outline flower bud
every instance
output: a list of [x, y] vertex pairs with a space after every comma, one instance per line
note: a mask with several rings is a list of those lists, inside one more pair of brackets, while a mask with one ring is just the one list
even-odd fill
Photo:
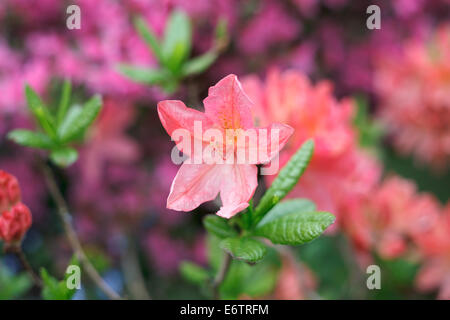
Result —
[[4, 171], [0, 170], [0, 212], [2, 212], [9, 209], [20, 201], [21, 197], [21, 193], [17, 179], [13, 176]]
[[12, 207], [9, 211], [4, 211], [0, 216], [0, 239], [1, 239], [8, 243], [20, 242], [25, 234], [31, 226], [32, 220], [30, 211], [26, 205], [19, 203]]

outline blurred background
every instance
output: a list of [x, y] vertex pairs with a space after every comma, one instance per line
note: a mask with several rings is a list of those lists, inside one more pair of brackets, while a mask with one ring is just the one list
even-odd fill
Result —
[[[211, 297], [183, 261], [189, 261], [207, 270], [217, 265], [216, 240], [207, 237], [201, 222], [203, 215], [217, 211], [217, 202], [205, 203], [192, 213], [177, 212], [166, 209], [166, 201], [177, 167], [169, 158], [173, 144], [159, 122], [156, 110], [157, 101], [174, 98], [201, 110], [208, 88], [230, 73], [236, 74], [255, 104], [255, 119], [261, 123], [268, 120], [289, 123], [296, 131], [291, 142], [280, 155], [283, 163], [305, 139], [314, 138], [317, 146], [312, 162], [292, 195], [311, 198], [319, 208], [334, 213], [338, 220], [325, 235], [307, 245], [272, 254], [255, 268], [242, 264], [234, 268], [222, 292], [226, 298], [315, 299], [450, 299], [450, 172], [450, 0], [353, 1], [345, 0], [192, 0], [188, 1], [124, 0], [0, 0], [0, 168], [16, 176], [22, 189], [23, 201], [32, 211], [33, 224], [22, 245], [34, 268], [44, 267], [57, 278], [62, 278], [72, 253], [37, 165], [35, 151], [15, 145], [5, 137], [13, 128], [33, 128], [34, 124], [27, 111], [23, 90], [25, 83], [30, 84], [49, 105], [58, 100], [62, 79], [71, 79], [74, 88], [73, 103], [84, 101], [94, 93], [103, 95], [104, 109], [83, 142], [77, 148], [80, 152], [79, 160], [66, 170], [54, 168], [73, 217], [75, 226], [89, 257], [110, 285], [123, 294], [137, 298], [148, 295], [155, 299], [202, 299]], [[185, 78], [174, 92], [168, 93], [159, 87], [136, 83], [117, 72], [117, 64], [125, 63], [147, 67], [157, 66], [158, 62], [133, 26], [132, 19], [140, 15], [158, 36], [162, 36], [168, 18], [175, 9], [185, 11], [192, 24], [193, 47], [191, 56], [202, 54], [214, 46], [216, 24], [224, 20], [228, 40], [217, 59], [205, 72]], [[0, 298], [39, 298], [39, 291], [33, 290], [14, 255], [0, 254]], [[66, 26], [66, 7], [75, 3], [81, 8], [81, 29], [69, 30]], [[381, 290], [368, 290], [366, 267], [372, 264], [380, 266], [382, 273]], [[375, 3], [381, 8], [381, 29], [368, 30], [366, 7]], [[106, 298], [87, 279], [73, 299]], [[270, 182], [270, 178], [260, 182], [256, 195], [257, 199]]]

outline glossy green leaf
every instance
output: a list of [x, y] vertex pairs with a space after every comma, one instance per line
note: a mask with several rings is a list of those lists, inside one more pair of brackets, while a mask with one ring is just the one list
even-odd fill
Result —
[[290, 199], [279, 203], [267, 213], [264, 217], [260, 222], [259, 225], [263, 225], [274, 220], [282, 217], [289, 214], [294, 213], [308, 212], [312, 212], [316, 211], [316, 205], [312, 202], [306, 199]]
[[282, 168], [270, 187], [263, 196], [255, 210], [255, 223], [261, 220], [264, 215], [272, 208], [292, 190], [304, 172], [313, 154], [314, 146], [314, 142], [311, 140], [307, 140], [291, 158], [287, 164]]
[[183, 62], [189, 55], [191, 48], [191, 25], [188, 17], [184, 12], [177, 10], [172, 13], [166, 26], [162, 48], [162, 53], [166, 67], [174, 72], [178, 70]]
[[80, 111], [76, 111], [69, 113], [63, 123], [58, 130], [58, 134], [60, 141], [64, 143], [69, 142], [82, 135], [95, 119], [100, 111], [102, 106], [102, 101], [100, 95], [96, 95], [89, 100]]
[[53, 150], [50, 154], [50, 159], [57, 165], [61, 167], [67, 167], [73, 164], [78, 158], [78, 152], [74, 149], [67, 147], [66, 148], [62, 148]]
[[160, 46], [159, 42], [156, 36], [149, 27], [143, 18], [139, 17], [134, 20], [134, 23], [135, 27], [140, 35], [144, 40], [155, 55], [160, 63], [163, 61], [163, 57]]
[[28, 130], [20, 129], [11, 131], [8, 135], [8, 138], [18, 144], [27, 147], [46, 149], [51, 149], [55, 147], [55, 143], [46, 135], [42, 133]]
[[130, 65], [123, 64], [118, 66], [119, 72], [125, 76], [137, 82], [145, 84], [160, 84], [164, 82], [168, 76], [167, 72], [157, 69], [151, 69], [143, 67], [132, 66]]
[[185, 261], [181, 263], [180, 268], [180, 272], [183, 277], [190, 282], [196, 284], [201, 285], [205, 283], [209, 278], [210, 276], [207, 270], [193, 263], [186, 261]]
[[217, 58], [217, 54], [213, 51], [211, 51], [199, 56], [194, 58], [190, 60], [183, 65], [182, 75], [184, 76], [188, 76], [198, 74], [203, 72], [209, 68], [214, 62]]
[[237, 236], [237, 231], [232, 228], [228, 223], [226, 219], [220, 217], [215, 215], [208, 215], [204, 218], [203, 223], [208, 232], [209, 232], [220, 238], [224, 238]]
[[25, 93], [28, 107], [31, 112], [36, 119], [39, 124], [46, 133], [53, 137], [55, 136], [56, 132], [52, 117], [37, 93], [27, 84], [25, 87]]
[[335, 221], [335, 217], [331, 214], [327, 212], [300, 212], [298, 213], [293, 213], [281, 216], [281, 217], [273, 220], [269, 220], [263, 223], [258, 224], [254, 231], [254, 235], [260, 236], [270, 239], [274, 244], [297, 245], [302, 244], [310, 241], [314, 239], [324, 232], [325, 229]]
[[234, 237], [232, 238], [226, 238], [220, 242], [220, 248], [221, 248], [230, 254], [233, 258], [244, 261], [248, 263], [255, 263], [261, 260], [265, 255], [268, 249], [260, 241], [246, 237]]

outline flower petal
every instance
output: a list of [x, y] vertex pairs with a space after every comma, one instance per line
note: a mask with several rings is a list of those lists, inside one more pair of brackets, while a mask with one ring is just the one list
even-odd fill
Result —
[[214, 199], [217, 195], [219, 191], [221, 183], [222, 175], [220, 166], [203, 164], [191, 164], [183, 163], [178, 172], [172, 184], [170, 193], [167, 202], [167, 208], [179, 211], [191, 211], [203, 203]]
[[[182, 101], [176, 100], [166, 100], [158, 103], [158, 114], [163, 126], [172, 139], [176, 138], [177, 139], [176, 143], [179, 150], [191, 156], [194, 144], [193, 140], [196, 135], [194, 133], [194, 123], [196, 122], [201, 123], [202, 130], [208, 129], [211, 125], [211, 123], [204, 113], [187, 107], [185, 105]], [[187, 141], [176, 136], [174, 132], [181, 129], [187, 130], [184, 132], [190, 136], [190, 144], [187, 144]], [[202, 133], [198, 139], [202, 140]]]
[[209, 88], [208, 97], [204, 99], [205, 113], [216, 125], [223, 129], [236, 129], [240, 128], [245, 129], [254, 127], [251, 112], [252, 102], [244, 92], [241, 85], [236, 76], [231, 74], [221, 80], [214, 86]]
[[295, 130], [286, 124], [274, 123], [270, 126], [265, 128], [256, 128], [257, 144], [256, 141], [242, 139], [238, 139], [237, 144], [238, 152], [245, 152], [246, 164], [256, 164], [267, 163], [279, 153]]
[[225, 218], [231, 218], [232, 216], [248, 207], [248, 203], [253, 195], [257, 186], [257, 167], [254, 165], [220, 165], [224, 168], [223, 171], [226, 175], [221, 184], [220, 191], [220, 195], [222, 202], [222, 206], [217, 214]]

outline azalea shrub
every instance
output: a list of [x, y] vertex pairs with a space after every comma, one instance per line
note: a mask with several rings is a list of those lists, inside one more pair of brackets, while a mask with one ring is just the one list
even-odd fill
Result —
[[[450, 37], [448, 1], [279, 1], [271, 0], [113, 1], [5, 0], [0, 5], [0, 299], [6, 299], [361, 299], [450, 299], [450, 166]], [[368, 29], [366, 7], [377, 4], [381, 13], [381, 29]], [[82, 15], [72, 17], [66, 8], [76, 4]], [[69, 27], [68, 19], [79, 19], [79, 27]]]

